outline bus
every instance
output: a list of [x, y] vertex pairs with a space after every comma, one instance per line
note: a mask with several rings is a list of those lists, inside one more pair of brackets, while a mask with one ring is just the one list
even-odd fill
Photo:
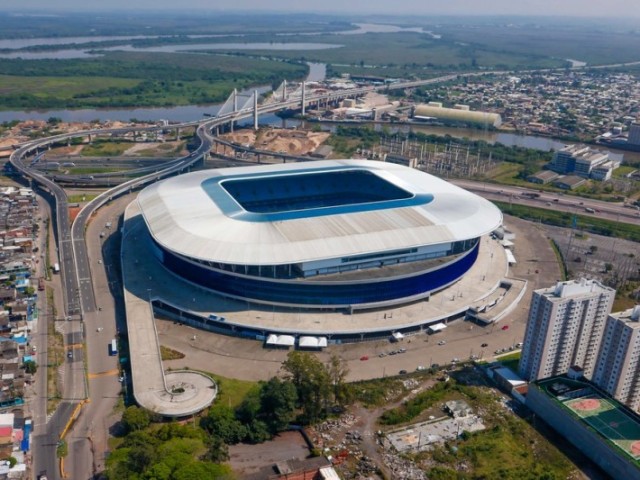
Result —
[[117, 340], [114, 338], [109, 345], [109, 354], [110, 356], [114, 356], [117, 355]]

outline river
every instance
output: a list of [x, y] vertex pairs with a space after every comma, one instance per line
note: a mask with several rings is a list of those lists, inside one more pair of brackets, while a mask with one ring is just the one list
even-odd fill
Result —
[[[495, 131], [487, 131], [475, 129], [446, 127], [414, 124], [407, 125], [379, 124], [381, 123], [371, 124], [364, 122], [355, 124], [350, 122], [341, 125], [350, 126], [371, 126], [377, 131], [381, 131], [386, 128], [391, 133], [401, 132], [406, 133], [410, 131], [433, 135], [443, 136], [448, 135], [454, 138], [465, 138], [471, 140], [481, 140], [491, 144], [499, 143], [508, 146], [515, 146], [546, 151], [557, 150], [565, 146], [568, 142], [547, 137], [537, 136]], [[316, 122], [307, 122], [294, 119], [284, 119], [274, 118], [267, 118], [264, 123], [285, 128], [299, 127], [311, 128], [320, 124]], [[640, 161], [640, 153], [595, 146], [609, 152], [612, 159], [617, 160], [623, 159], [636, 161]], [[322, 130], [334, 132], [340, 123], [320, 123]]]

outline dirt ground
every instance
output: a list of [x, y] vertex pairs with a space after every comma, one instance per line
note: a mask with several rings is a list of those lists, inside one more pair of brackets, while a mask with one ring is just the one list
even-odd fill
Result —
[[256, 133], [251, 130], [241, 130], [223, 135], [224, 139], [240, 145], [250, 145], [260, 149], [297, 155], [304, 155], [314, 152], [331, 134], [327, 132], [314, 132], [302, 130], [276, 129], [269, 128], [262, 129]]
[[277, 462], [285, 461], [293, 458], [304, 459], [310, 455], [307, 445], [299, 432], [289, 431], [280, 434], [270, 441], [255, 445], [245, 444], [233, 445], [229, 447], [230, 463], [234, 471], [238, 474], [239, 478], [254, 473], [262, 468], [275, 464]]

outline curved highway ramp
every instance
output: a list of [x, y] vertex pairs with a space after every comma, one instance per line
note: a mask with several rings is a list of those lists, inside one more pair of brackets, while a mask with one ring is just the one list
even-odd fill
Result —
[[201, 373], [193, 371], [173, 371], [165, 374], [163, 369], [159, 344], [152, 307], [153, 295], [152, 289], [147, 289], [143, 294], [139, 289], [139, 285], [152, 285], [152, 279], [142, 277], [143, 273], [136, 268], [136, 261], [131, 252], [126, 251], [124, 238], [131, 235], [142, 238], [144, 231], [144, 223], [136, 202], [132, 202], [125, 211], [123, 238], [123, 248], [121, 258], [131, 371], [134, 398], [140, 406], [166, 417], [182, 417], [194, 414], [209, 406], [214, 400], [217, 394], [217, 387], [214, 381]]

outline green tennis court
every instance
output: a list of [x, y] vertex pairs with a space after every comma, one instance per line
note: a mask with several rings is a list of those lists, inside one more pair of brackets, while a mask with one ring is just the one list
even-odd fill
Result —
[[595, 393], [588, 396], [567, 400], [563, 403], [567, 407], [593, 428], [619, 447], [634, 460], [640, 460], [640, 424], [625, 412], [617, 407], [608, 400]]

